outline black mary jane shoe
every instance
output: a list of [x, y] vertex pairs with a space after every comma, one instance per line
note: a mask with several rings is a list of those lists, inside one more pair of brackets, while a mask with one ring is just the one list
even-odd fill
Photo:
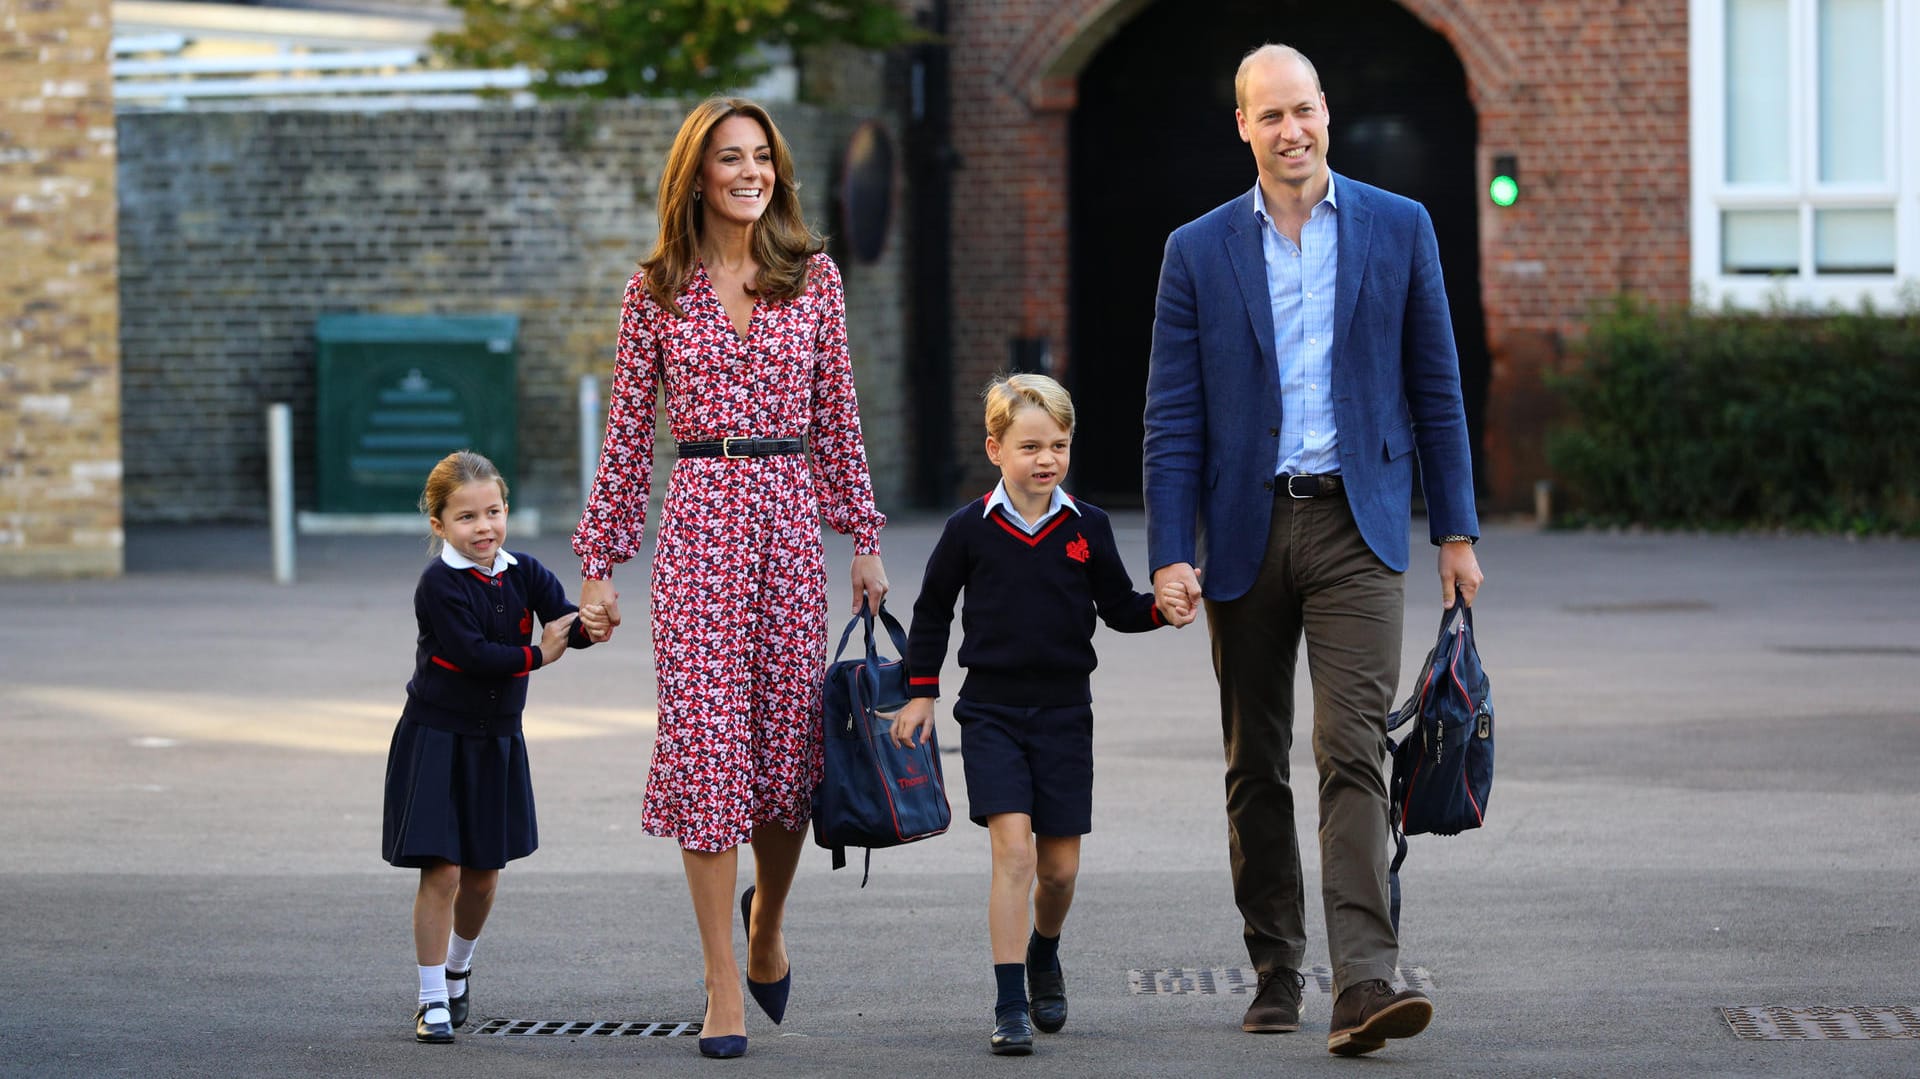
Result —
[[1029, 965], [1028, 976], [1032, 1023], [1039, 1031], [1050, 1034], [1059, 1032], [1065, 1026], [1068, 1013], [1068, 1003], [1065, 991], [1063, 971], [1059, 968], [1046, 972], [1036, 971]]
[[[782, 1022], [789, 998], [792, 980], [791, 961], [786, 974], [774, 982], [756, 982], [750, 976], [746, 978], [747, 989], [757, 1004], [772, 1022], [778, 1025]], [[744, 930], [750, 942], [751, 934], [751, 905], [757, 886], [749, 886], [740, 897], [740, 908]]]
[[[416, 1041], [422, 1043], [444, 1044], [454, 1042], [454, 1035], [450, 1019], [450, 1007], [446, 1002], [433, 1001], [419, 1004], [415, 1017], [416, 1023], [415, 1033]], [[430, 1019], [435, 1013], [443, 1017], [437, 1020]]]
[[1034, 1030], [1027, 1007], [1011, 1008], [996, 1013], [996, 1027], [990, 1039], [990, 1047], [993, 1054], [1013, 1056], [1029, 1055], [1033, 1052]]
[[[450, 996], [448, 1004], [451, 1020], [451, 1027], [455, 1029], [461, 1028], [467, 1021], [470, 1013], [471, 995], [470, 985], [465, 985], [466, 992], [458, 996]], [[471, 974], [471, 969], [458, 973], [447, 971], [445, 977], [450, 982], [456, 981], [467, 982]]]

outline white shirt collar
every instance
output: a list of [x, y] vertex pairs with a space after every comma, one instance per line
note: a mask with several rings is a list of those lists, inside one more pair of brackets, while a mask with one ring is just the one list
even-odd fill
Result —
[[986, 502], [983, 512], [983, 516], [991, 513], [996, 506], [1002, 507], [1007, 517], [1031, 535], [1064, 508], [1079, 516], [1080, 512], [1072, 498], [1057, 486], [1052, 491], [1048, 507], [1039, 520], [1028, 523], [1014, 507], [1007, 493], [1004, 479], [998, 483]]
[[494, 561], [491, 567], [480, 565], [457, 552], [449, 545], [443, 543], [440, 552], [440, 561], [457, 570], [477, 569], [490, 576], [496, 576], [517, 563], [517, 559], [504, 548], [497, 549]]
[[[1251, 196], [1253, 203], [1253, 209], [1258, 219], [1265, 224], [1269, 221], [1269, 217], [1260, 185], [1257, 181], [1252, 189]], [[1321, 201], [1327, 204], [1331, 208], [1337, 210], [1336, 185], [1335, 175], [1329, 169], [1328, 174], [1329, 181], [1327, 193]]]

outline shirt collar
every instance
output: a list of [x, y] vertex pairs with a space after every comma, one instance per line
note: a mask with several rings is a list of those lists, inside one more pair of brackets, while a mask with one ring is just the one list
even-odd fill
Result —
[[[1259, 183], [1255, 182], [1251, 194], [1253, 209], [1258, 220], [1264, 225], [1270, 223]], [[1337, 211], [1336, 176], [1329, 170], [1328, 175], [1329, 182], [1327, 193], [1320, 202]], [[1313, 208], [1317, 211], [1319, 203]]]
[[492, 567], [483, 566], [469, 559], [443, 543], [440, 553], [441, 561], [455, 570], [476, 569], [490, 576], [496, 576], [517, 563], [517, 559], [504, 548], [497, 549]]
[[[1064, 508], [1080, 516], [1080, 511], [1072, 498], [1066, 494], [1062, 488], [1056, 486], [1052, 491], [1048, 507], [1039, 520], [1034, 522], [1025, 522], [1036, 528], [1041, 524], [1050, 519]], [[983, 510], [983, 516], [990, 514], [996, 506], [1003, 507], [1009, 516], [1017, 521], [1025, 521], [1014, 507], [1007, 493], [1004, 479], [998, 483], [987, 500]]]

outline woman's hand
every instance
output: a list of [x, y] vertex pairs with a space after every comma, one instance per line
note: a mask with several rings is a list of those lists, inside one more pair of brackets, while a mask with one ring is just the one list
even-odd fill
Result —
[[871, 601], [871, 609], [876, 616], [889, 588], [880, 556], [876, 554], [853, 556], [851, 573], [853, 594], [853, 612], [858, 615]]
[[596, 643], [609, 640], [613, 634], [613, 628], [618, 626], [621, 621], [618, 605], [618, 594], [610, 577], [603, 579], [583, 578], [580, 593], [580, 607], [603, 606], [605, 614], [604, 635], [593, 633], [595, 627], [590, 623], [587, 629]]

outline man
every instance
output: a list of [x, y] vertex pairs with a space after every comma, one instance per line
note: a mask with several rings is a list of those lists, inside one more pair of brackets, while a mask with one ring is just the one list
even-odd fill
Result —
[[1259, 988], [1241, 1026], [1260, 1034], [1298, 1030], [1305, 943], [1302, 874], [1289, 773], [1295, 666], [1304, 633], [1314, 706], [1312, 741], [1318, 777], [1322, 888], [1335, 995], [1328, 1048], [1355, 1056], [1424, 1030], [1434, 1009], [1422, 992], [1390, 988], [1399, 953], [1389, 913], [1385, 725], [1398, 680], [1416, 450], [1446, 607], [1457, 590], [1470, 605], [1482, 578], [1472, 547], [1478, 533], [1458, 366], [1431, 219], [1418, 203], [1332, 173], [1327, 164], [1329, 112], [1314, 66], [1294, 48], [1268, 44], [1247, 54], [1236, 77], [1236, 123], [1259, 168], [1254, 189], [1175, 231], [1168, 240], [1159, 285], [1145, 413], [1144, 476], [1155, 595], [1205, 601], [1221, 702], [1232, 873]]

